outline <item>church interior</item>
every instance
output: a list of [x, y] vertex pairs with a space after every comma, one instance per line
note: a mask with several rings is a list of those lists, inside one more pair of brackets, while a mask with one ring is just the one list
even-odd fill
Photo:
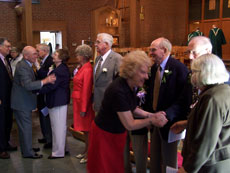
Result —
[[[5, 37], [9, 39], [12, 46], [16, 46], [21, 43], [28, 45], [34, 46], [39, 43], [51, 43], [53, 51], [58, 44], [62, 48], [67, 48], [71, 57], [67, 63], [70, 70], [72, 73], [76, 65], [75, 50], [78, 45], [87, 44], [91, 46], [94, 51], [94, 57], [91, 61], [92, 64], [97, 55], [94, 43], [98, 33], [106, 32], [112, 35], [114, 39], [112, 50], [124, 56], [127, 53], [134, 50], [143, 50], [149, 54], [149, 47], [153, 39], [161, 37], [167, 38], [173, 45], [171, 55], [189, 67], [190, 61], [187, 51], [188, 41], [198, 29], [205, 36], [210, 37], [210, 32], [217, 27], [223, 31], [225, 42], [221, 43], [222, 53], [222, 58], [227, 68], [230, 69], [230, 0], [144, 0], [0, 0], [0, 37]], [[84, 147], [83, 140], [80, 133], [74, 132], [71, 127], [72, 123], [72, 106], [70, 102], [68, 109], [68, 126], [69, 128], [67, 137], [70, 149], [70, 155], [61, 160], [52, 161], [45, 158], [38, 160], [23, 160], [20, 156], [19, 151], [10, 153], [12, 159], [8, 160], [0, 160], [1, 172], [53, 172], [57, 173], [62, 172], [86, 172], [86, 165], [78, 163], [78, 160], [73, 156]], [[40, 146], [37, 141], [40, 135], [40, 131], [39, 122], [36, 113], [33, 113], [33, 144]], [[14, 123], [12, 134], [12, 141], [19, 146], [16, 124]], [[48, 156], [47, 150], [43, 150], [43, 154]], [[48, 36], [42, 34], [48, 32]]]
[[97, 33], [104, 32], [112, 34], [115, 40], [113, 46], [116, 51], [121, 52], [125, 52], [137, 48], [141, 48], [146, 49], [153, 39], [163, 36], [169, 39], [175, 47], [172, 54], [182, 61], [187, 58], [183, 46], [187, 46], [188, 35], [198, 28], [208, 37], [213, 24], [223, 30], [226, 41], [226, 44], [222, 45], [223, 53], [223, 60], [230, 60], [229, 53], [229, 41], [230, 37], [229, 33], [229, 22], [230, 12], [229, 8], [230, 4], [228, 0], [221, 0], [215, 1], [209, 0], [163, 1], [165, 2], [158, 1], [138, 0], [134, 1], [126, 0], [100, 0], [95, 2], [90, 0], [83, 1], [81, 0], [64, 2], [64, 0], [59, 0], [55, 1], [49, 0], [42, 2], [35, 0], [32, 4], [27, 1], [18, 2], [17, 0], [2, 0], [0, 4], [3, 10], [1, 12], [1, 35], [10, 39], [13, 46], [20, 42], [26, 43], [29, 45], [35, 45], [40, 42], [47, 42], [51, 39], [45, 39], [41, 40], [41, 32], [61, 33], [61, 41], [55, 40], [52, 46], [55, 50], [55, 44], [60, 42], [62, 47], [67, 47], [73, 56], [74, 50], [84, 40], [93, 46]]

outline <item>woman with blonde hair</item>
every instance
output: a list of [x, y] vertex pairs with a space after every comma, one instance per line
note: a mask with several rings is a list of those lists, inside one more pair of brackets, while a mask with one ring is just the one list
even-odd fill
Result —
[[[146, 79], [148, 79], [148, 73], [151, 61], [144, 51], [133, 51], [125, 56], [122, 60], [122, 63], [120, 69], [120, 77], [117, 77], [108, 87], [105, 92], [103, 101], [98, 114], [92, 124], [90, 135], [90, 141], [88, 155], [88, 163], [87, 167], [88, 173], [97, 172], [121, 173], [124, 172], [124, 162], [123, 158], [126, 139], [126, 130], [132, 130], [141, 128], [150, 125], [161, 127], [167, 123], [167, 120], [165, 116], [165, 112], [150, 113], [142, 110], [137, 106], [136, 94], [135, 91], [137, 87], [142, 87]], [[133, 116], [143, 117], [143, 119], [134, 119]]]

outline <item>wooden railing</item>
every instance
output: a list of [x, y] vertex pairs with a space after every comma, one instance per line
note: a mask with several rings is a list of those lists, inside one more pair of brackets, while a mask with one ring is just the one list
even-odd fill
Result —
[[[190, 66], [190, 62], [187, 52], [186, 54], [187, 46], [173, 46], [172, 48], [171, 55], [176, 59], [177, 59], [183, 63], [188, 67]], [[113, 48], [114, 51], [122, 55], [123, 56], [128, 53], [135, 50], [142, 50], [146, 52], [148, 55], [149, 51], [149, 47], [144, 47], [140, 48]]]
[[[187, 51], [187, 46], [173, 46], [172, 48], [171, 55], [176, 59], [183, 63], [189, 68], [190, 68], [190, 61]], [[113, 48], [113, 52], [114, 51], [124, 56], [128, 53], [135, 50], [142, 50], [149, 54], [149, 47], [136, 48], [132, 48], [131, 47], [127, 48]], [[70, 60], [72, 61], [67, 62], [71, 72], [73, 71], [73, 70], [76, 66], [76, 59], [74, 58]], [[230, 60], [227, 59], [223, 59], [224, 62], [228, 70], [230, 70]], [[92, 62], [93, 64], [93, 61]]]

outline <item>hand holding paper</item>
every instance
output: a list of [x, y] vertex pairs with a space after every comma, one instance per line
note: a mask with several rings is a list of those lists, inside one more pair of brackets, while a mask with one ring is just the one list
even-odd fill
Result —
[[176, 134], [180, 133], [185, 129], [186, 129], [187, 124], [187, 120], [182, 120], [184, 121], [179, 121], [173, 124], [170, 128], [171, 131]]

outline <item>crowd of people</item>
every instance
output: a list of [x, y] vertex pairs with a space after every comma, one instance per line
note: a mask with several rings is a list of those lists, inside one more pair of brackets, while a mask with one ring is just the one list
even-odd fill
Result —
[[[48, 159], [62, 159], [69, 153], [66, 137], [67, 125], [67, 109], [71, 98], [73, 105], [73, 130], [83, 132], [85, 141], [85, 149], [80, 153], [76, 153], [76, 157], [82, 164], [87, 163], [87, 172], [92, 173], [115, 173], [130, 172], [129, 147], [131, 141], [135, 159], [137, 173], [147, 172], [148, 141], [150, 137], [150, 173], [165, 173], [168, 166], [177, 169], [178, 173], [195, 172], [228, 172], [228, 166], [230, 162], [230, 117], [229, 113], [230, 101], [229, 73], [221, 59], [212, 53], [212, 45], [208, 37], [202, 36], [192, 38], [188, 46], [188, 51], [191, 62], [191, 70], [171, 56], [172, 45], [168, 39], [161, 37], [152, 41], [149, 48], [149, 56], [143, 51], [138, 50], [130, 52], [123, 57], [112, 50], [113, 38], [109, 33], [99, 33], [96, 38], [95, 45], [98, 54], [92, 67], [90, 61], [93, 57], [93, 52], [91, 47], [87, 45], [81, 45], [76, 48], [75, 55], [78, 65], [74, 72], [72, 94], [70, 87], [70, 73], [66, 63], [69, 58], [68, 49], [58, 49], [50, 56], [50, 47], [45, 44], [37, 44], [35, 48], [31, 46], [25, 46], [21, 52], [15, 47], [11, 47], [10, 41], [5, 38], [0, 38], [0, 156], [1, 160], [11, 158], [7, 151], [18, 149], [10, 143], [10, 134], [14, 115], [18, 127], [20, 150], [23, 158], [41, 159], [43, 155], [38, 153], [40, 148], [32, 148], [32, 111], [38, 109], [42, 136], [38, 143], [44, 143], [44, 148], [51, 148], [52, 151]], [[182, 151], [183, 161], [182, 167], [178, 169], [177, 154], [179, 140], [169, 141], [170, 133], [178, 134], [187, 129]], [[142, 99], [138, 94], [140, 90], [145, 92]], [[11, 61], [6, 57], [11, 54]]]

